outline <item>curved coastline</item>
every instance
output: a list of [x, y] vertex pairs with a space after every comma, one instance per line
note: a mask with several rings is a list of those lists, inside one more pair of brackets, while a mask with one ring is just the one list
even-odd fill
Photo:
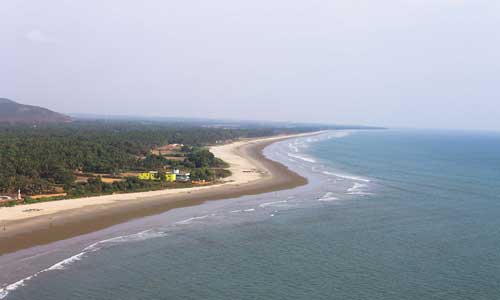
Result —
[[[56, 213], [48, 214], [16, 220], [2, 221], [0, 231], [0, 255], [81, 235], [97, 231], [135, 219], [159, 214], [176, 208], [199, 205], [207, 201], [235, 198], [294, 188], [308, 183], [307, 179], [292, 171], [282, 164], [267, 158], [263, 153], [264, 148], [273, 143], [283, 140], [317, 133], [304, 134], [240, 141], [233, 144], [237, 144], [229, 155], [236, 155], [243, 159], [254, 168], [254, 173], [258, 174], [258, 178], [251, 178], [245, 181], [240, 178], [227, 183], [199, 188], [185, 189], [162, 195], [162, 191], [119, 195], [124, 197], [129, 196], [131, 200], [124, 200], [101, 204], [91, 204], [78, 208], [62, 210]], [[242, 172], [242, 166], [239, 166], [238, 172]], [[232, 165], [232, 170], [237, 166]]]

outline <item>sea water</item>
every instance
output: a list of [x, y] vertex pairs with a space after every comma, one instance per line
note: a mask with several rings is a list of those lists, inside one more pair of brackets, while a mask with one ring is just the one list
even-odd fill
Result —
[[309, 185], [292, 190], [206, 203], [202, 205], [174, 210], [160, 215], [131, 222], [89, 235], [0, 257], [1, 299], [280, 299], [497, 299], [500, 295], [500, 133], [394, 130], [375, 131], [333, 131], [317, 136], [285, 141], [272, 145], [265, 150], [266, 155], [287, 165], [310, 179]]

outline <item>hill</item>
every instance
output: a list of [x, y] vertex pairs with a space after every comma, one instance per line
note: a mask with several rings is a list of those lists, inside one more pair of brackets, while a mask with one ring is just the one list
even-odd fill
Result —
[[0, 123], [18, 123], [29, 124], [52, 123], [61, 123], [70, 122], [71, 118], [67, 116], [50, 110], [45, 108], [34, 106], [21, 104], [5, 98], [0, 98]]

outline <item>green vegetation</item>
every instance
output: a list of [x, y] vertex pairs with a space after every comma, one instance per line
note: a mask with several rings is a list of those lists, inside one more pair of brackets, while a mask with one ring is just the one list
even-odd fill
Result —
[[[62, 125], [32, 126], [0, 126], [0, 194], [16, 192], [19, 187], [25, 195], [31, 195], [45, 193], [65, 192], [71, 197], [165, 188], [170, 184], [163, 182], [146, 182], [130, 177], [118, 182], [104, 183], [98, 175], [105, 174], [115, 176], [123, 172], [138, 171], [159, 170], [167, 165], [173, 168], [191, 170], [193, 180], [208, 180], [229, 175], [223, 169], [227, 165], [207, 150], [203, 146], [242, 137], [266, 136], [291, 130], [262, 128], [244, 129], [211, 128], [195, 125], [129, 122], [78, 122]], [[152, 154], [151, 149], [172, 143], [185, 145], [172, 158], [178, 157], [181, 159], [172, 159], [159, 155]], [[86, 182], [76, 182], [76, 175], [93, 174]]]
[[100, 176], [94, 178], [90, 178], [86, 184], [73, 184], [68, 188], [69, 192], [68, 196], [72, 198], [84, 196], [100, 195], [118, 193], [145, 191], [156, 190], [167, 188], [176, 188], [189, 186], [187, 184], [167, 183], [164, 181], [142, 181], [135, 177], [128, 177], [123, 181], [119, 181], [111, 183], [107, 183], [103, 182]]

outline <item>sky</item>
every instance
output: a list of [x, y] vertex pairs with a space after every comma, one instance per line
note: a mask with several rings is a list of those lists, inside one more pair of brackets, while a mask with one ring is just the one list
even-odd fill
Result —
[[476, 129], [500, 130], [500, 1], [470, 0], [259, 0], [245, 1], [223, 0], [147, 0], [143, 1], [115, 0], [58, 1], [12, 0], [0, 4], [0, 95], [22, 103], [44, 106], [61, 112], [176, 117], [191, 117], [374, 125], [396, 127]]

